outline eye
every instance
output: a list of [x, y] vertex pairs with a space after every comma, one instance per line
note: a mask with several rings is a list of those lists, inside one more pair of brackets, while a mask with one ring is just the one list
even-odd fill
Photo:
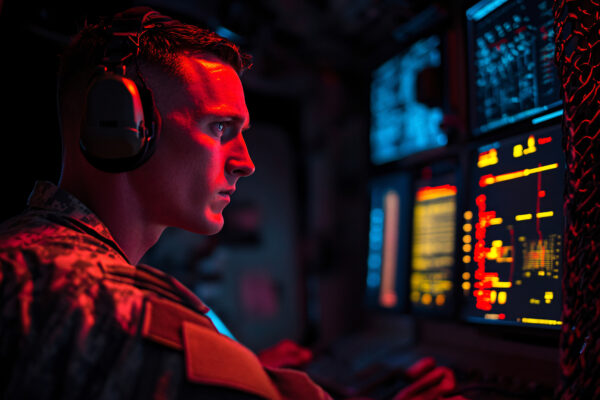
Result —
[[219, 121], [212, 124], [212, 129], [216, 136], [221, 137], [224, 133], [226, 129], [227, 125], [227, 122], [225, 121]]

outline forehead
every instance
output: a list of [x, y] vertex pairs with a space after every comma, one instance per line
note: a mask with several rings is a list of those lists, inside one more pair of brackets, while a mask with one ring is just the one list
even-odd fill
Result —
[[231, 116], [248, 119], [248, 112], [245, 101], [243, 89], [239, 76], [231, 66], [214, 56], [193, 56], [181, 55], [180, 60], [180, 67], [183, 89], [180, 93], [187, 101], [193, 105], [198, 113]]

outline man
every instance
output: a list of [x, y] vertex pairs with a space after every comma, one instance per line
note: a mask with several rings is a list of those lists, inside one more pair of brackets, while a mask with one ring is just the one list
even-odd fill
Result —
[[[249, 350], [218, 333], [206, 315], [208, 307], [170, 276], [148, 266], [135, 266], [168, 225], [207, 235], [216, 233], [223, 227], [223, 212], [235, 190], [237, 181], [255, 172], [242, 132], [249, 127], [249, 116], [239, 75], [248, 65], [248, 59], [231, 43], [210, 32], [186, 25], [145, 8], [130, 10], [100, 24], [84, 28], [62, 57], [58, 91], [63, 147], [62, 175], [58, 187], [48, 182], [37, 182], [24, 213], [4, 223], [0, 237], [0, 304], [2, 308], [0, 331], [0, 392], [4, 398], [166, 399], [187, 398], [244, 399], [325, 399], [330, 397], [304, 374], [297, 371], [264, 367]], [[452, 389], [453, 379], [449, 372], [422, 363], [412, 371], [413, 377], [426, 376], [399, 396], [403, 399], [422, 391], [433, 398]], [[113, 113], [114, 104], [133, 104], [134, 127], [124, 126], [119, 117], [94, 123], [95, 114]], [[107, 90], [115, 81], [120, 85], [114, 96], [94, 98], [96, 91]], [[101, 141], [114, 142], [120, 145], [107, 146]]]

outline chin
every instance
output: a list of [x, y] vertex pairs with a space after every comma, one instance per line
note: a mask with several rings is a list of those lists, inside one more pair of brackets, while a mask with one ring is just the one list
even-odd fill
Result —
[[201, 232], [197, 232], [206, 235], [213, 235], [219, 233], [222, 229], [224, 225], [224, 220], [222, 214], [212, 215], [211, 218], [205, 218], [202, 224], [201, 228]]

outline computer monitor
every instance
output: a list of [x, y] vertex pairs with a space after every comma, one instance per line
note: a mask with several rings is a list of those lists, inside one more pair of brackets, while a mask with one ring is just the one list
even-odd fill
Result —
[[440, 174], [435, 174], [433, 167], [427, 167], [423, 170], [420, 178], [415, 181], [414, 194], [411, 250], [410, 289], [410, 296], [411, 312], [416, 315], [422, 314], [435, 315], [449, 315], [453, 312], [455, 303], [454, 299], [455, 249], [457, 196], [456, 167], [450, 165], [450, 170]]
[[560, 84], [554, 63], [553, 0], [482, 0], [466, 10], [469, 69], [470, 117], [472, 134], [478, 135], [518, 123], [526, 125], [525, 130], [533, 129], [531, 126], [561, 116]]
[[472, 322], [547, 328], [558, 328], [561, 324], [561, 267], [564, 221], [563, 212], [564, 162], [561, 140], [561, 130], [559, 125], [509, 138], [479, 148], [473, 155], [471, 162], [472, 173], [469, 180], [468, 207], [463, 211], [459, 239], [462, 244], [462, 260], [464, 267], [461, 280], [463, 299], [461, 314], [464, 319]]
[[405, 51], [388, 60], [373, 72], [371, 84], [371, 127], [370, 132], [371, 158], [372, 164], [379, 165], [394, 161], [417, 152], [446, 145], [448, 140], [446, 134], [440, 127], [443, 117], [441, 106], [441, 64], [440, 37], [432, 36], [416, 42]]
[[372, 310], [387, 310], [404, 311], [406, 306], [407, 256], [409, 250], [408, 241], [409, 237], [411, 192], [410, 187], [410, 175], [406, 172], [395, 172], [384, 176], [375, 178], [371, 182], [371, 199], [366, 284], [366, 299], [368, 308]]

